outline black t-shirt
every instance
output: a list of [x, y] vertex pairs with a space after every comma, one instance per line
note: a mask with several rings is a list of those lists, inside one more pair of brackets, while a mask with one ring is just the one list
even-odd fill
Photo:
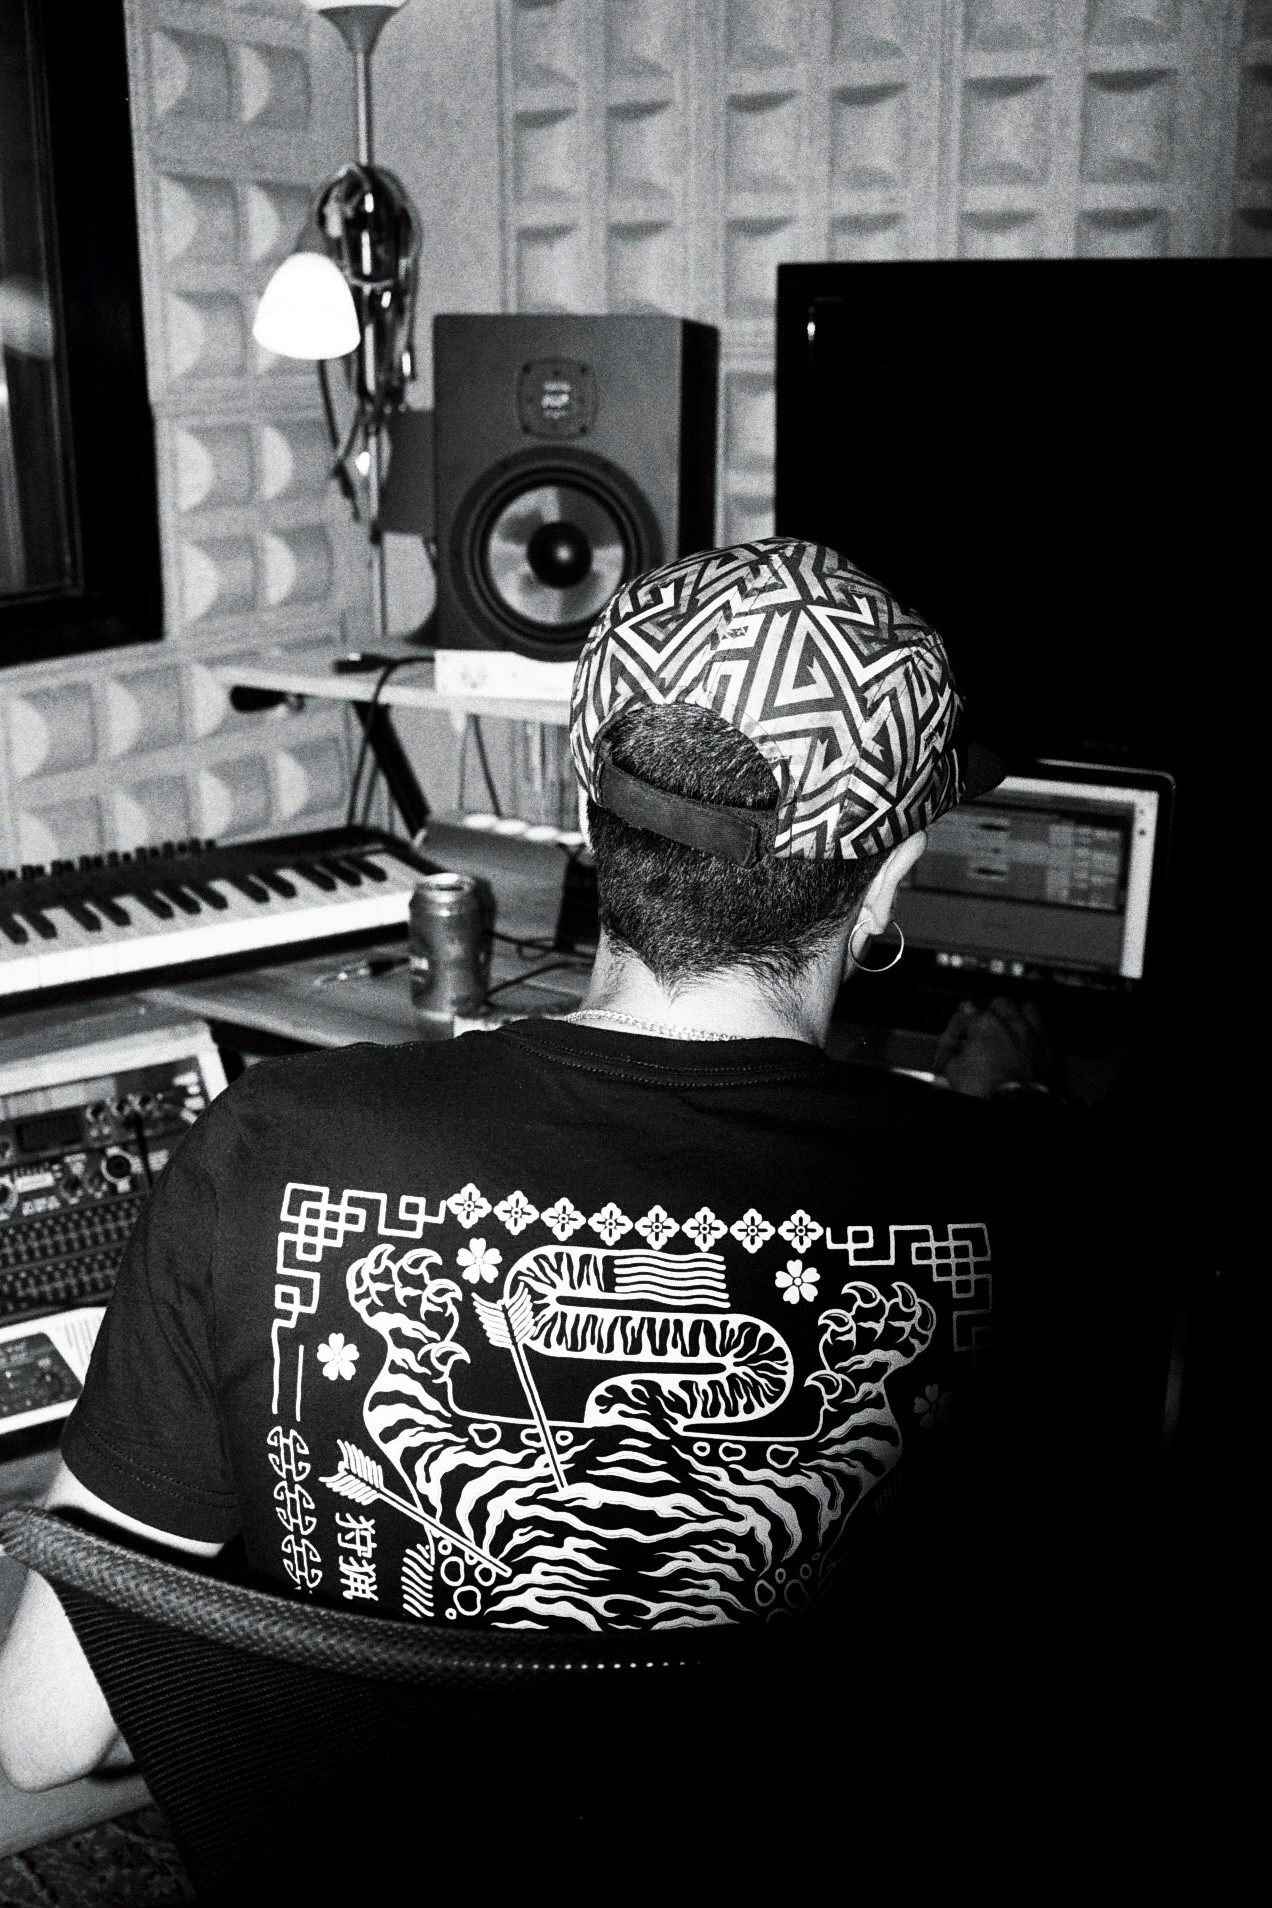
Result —
[[441, 1046], [359, 1047], [259, 1065], [213, 1104], [174, 1153], [132, 1238], [63, 1451], [74, 1473], [115, 1508], [174, 1534], [215, 1542], [240, 1535], [255, 1574], [319, 1599], [399, 1617], [521, 1627], [655, 1627], [761, 1618], [805, 1603], [903, 1478], [944, 1447], [974, 1400], [1000, 1284], [1024, 1278], [1015, 1214], [1027, 1198], [1005, 1110], [842, 1066], [798, 1041], [676, 1042], [548, 1022], [524, 1022]]

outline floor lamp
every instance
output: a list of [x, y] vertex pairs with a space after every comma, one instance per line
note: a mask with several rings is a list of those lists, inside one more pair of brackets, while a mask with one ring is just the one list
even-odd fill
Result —
[[[418, 220], [408, 195], [394, 174], [374, 164], [370, 64], [379, 34], [406, 0], [304, 0], [337, 28], [351, 53], [354, 65], [358, 155], [320, 188], [298, 249], [282, 262], [264, 290], [252, 328], [256, 341], [277, 354], [316, 362], [333, 450], [332, 473], [360, 520], [365, 496], [375, 634], [381, 643], [387, 632], [387, 599], [380, 520], [383, 427], [387, 416], [401, 407], [414, 370], [413, 334], [418, 270]], [[341, 359], [353, 410], [345, 427], [338, 425], [328, 366]]]

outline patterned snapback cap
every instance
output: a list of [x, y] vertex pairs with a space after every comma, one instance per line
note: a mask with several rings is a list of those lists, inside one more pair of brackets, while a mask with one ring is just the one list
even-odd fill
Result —
[[[959, 738], [963, 709], [941, 637], [927, 623], [902, 609], [886, 589], [827, 546], [776, 538], [686, 557], [634, 579], [613, 598], [589, 634], [574, 675], [570, 735], [576, 769], [589, 797], [636, 825], [746, 866], [770, 855], [857, 858], [883, 855], [954, 805], [994, 787], [1005, 770], [996, 756]], [[606, 745], [606, 727], [631, 705], [689, 704], [711, 710], [751, 739], [773, 770], [780, 794], [775, 812], [724, 808], [658, 791], [614, 765]]]

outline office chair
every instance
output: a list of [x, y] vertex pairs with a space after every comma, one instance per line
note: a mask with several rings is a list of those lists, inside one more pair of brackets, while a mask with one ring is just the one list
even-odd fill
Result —
[[[718, 1881], [729, 1850], [752, 1840], [725, 1832], [726, 1821], [748, 1809], [746, 1769], [770, 1728], [792, 1746], [785, 1709], [805, 1682], [789, 1640], [746, 1629], [615, 1631], [586, 1635], [419, 1625], [296, 1601], [108, 1538], [65, 1515], [19, 1504], [0, 1513], [0, 1545], [52, 1583], [204, 1903], [336, 1897], [340, 1888], [357, 1888], [359, 1900], [402, 1899], [397, 1876], [421, 1891], [457, 1884], [480, 1899], [532, 1881], [614, 1873], [615, 1861], [692, 1864], [695, 1846]], [[636, 1822], [641, 1846], [626, 1846]]]

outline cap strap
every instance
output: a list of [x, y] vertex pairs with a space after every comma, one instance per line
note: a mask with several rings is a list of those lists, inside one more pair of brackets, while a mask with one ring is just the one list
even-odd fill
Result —
[[776, 811], [772, 810], [750, 810], [707, 803], [659, 790], [617, 767], [602, 747], [598, 778], [599, 804], [633, 825], [743, 867], [751, 866], [770, 855], [776, 835]]

